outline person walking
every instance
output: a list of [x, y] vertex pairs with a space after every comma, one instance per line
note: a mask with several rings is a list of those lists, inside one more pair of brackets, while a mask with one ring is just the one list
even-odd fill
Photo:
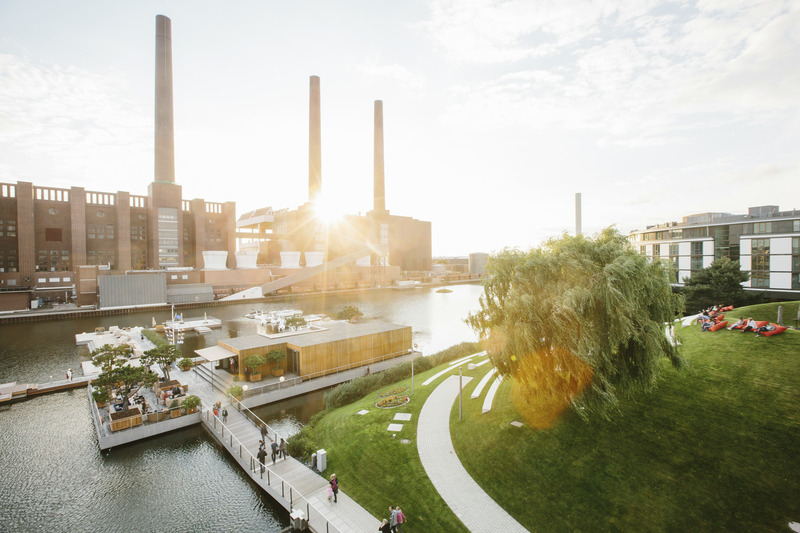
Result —
[[391, 528], [388, 521], [384, 518], [382, 521], [381, 525], [379, 526], [378, 531], [382, 533], [389, 533], [391, 532]]
[[268, 430], [266, 424], [262, 423], [259, 428], [262, 438], [262, 440], [266, 441], [268, 437]]
[[271, 441], [271, 456], [273, 463], [274, 465], [276, 461], [276, 457], [278, 453], [278, 445], [274, 440], [270, 439]]
[[228, 413], [226, 408], [223, 408], [222, 411], [222, 421], [224, 424], [227, 420]]
[[396, 510], [397, 523], [396, 530], [397, 533], [401, 533], [402, 531], [402, 525], [406, 520], [406, 518], [399, 506], [396, 506], [395, 510]]
[[73, 373], [71, 368], [70, 367], [67, 371], [66, 375], [67, 381], [71, 382], [73, 377]]
[[265, 466], [266, 452], [262, 445], [261, 447], [260, 445], [257, 455], [258, 460], [260, 464], [260, 470], [261, 474], [263, 474], [265, 470]]
[[287, 458], [286, 457], [286, 443], [284, 439], [285, 438], [280, 438], [280, 443], [278, 447], [279, 456], [283, 459]]
[[338, 483], [338, 479], [336, 476], [336, 474], [332, 474], [329, 482], [333, 493], [334, 503], [337, 503], [338, 493], [339, 488]]
[[390, 505], [389, 509], [390, 509], [389, 525], [392, 533], [396, 533], [397, 529], [397, 513], [393, 506]]

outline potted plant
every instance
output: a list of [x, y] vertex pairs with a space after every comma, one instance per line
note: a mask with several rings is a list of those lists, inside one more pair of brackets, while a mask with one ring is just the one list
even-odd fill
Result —
[[170, 412], [170, 418], [177, 418], [183, 415], [183, 410], [181, 406], [181, 398], [176, 398], [171, 402], [169, 406]]
[[193, 362], [191, 359], [184, 357], [177, 363], [181, 370], [186, 371], [190, 370], [193, 364]]
[[226, 390], [227, 394], [235, 398], [240, 401], [242, 400], [243, 396], [243, 387], [239, 385], [233, 385]]
[[282, 362], [286, 358], [286, 354], [281, 350], [271, 350], [267, 355], [267, 359], [273, 364], [272, 373], [273, 376], [279, 376], [283, 375], [284, 371]]
[[249, 381], [257, 381], [261, 380], [261, 374], [260, 369], [267, 361], [262, 355], [256, 354], [248, 356], [245, 360], [245, 366], [249, 372]]
[[195, 395], [189, 395], [182, 401], [181, 407], [185, 410], [185, 414], [191, 414], [196, 412], [201, 403], [201, 399]]
[[104, 408], [108, 399], [108, 393], [105, 389], [101, 388], [95, 388], [92, 392], [92, 396], [94, 401], [95, 401], [98, 408]]

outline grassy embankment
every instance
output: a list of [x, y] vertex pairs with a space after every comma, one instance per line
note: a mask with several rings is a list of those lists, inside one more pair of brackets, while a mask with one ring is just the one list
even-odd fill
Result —
[[[493, 411], [481, 416], [481, 400], [467, 400], [478, 379], [465, 386], [464, 420], [459, 423], [457, 405], [451, 416], [451, 432], [460, 459], [479, 484], [528, 529], [541, 531], [630, 530], [772, 531], [785, 529], [788, 521], [800, 521], [800, 334], [791, 330], [770, 338], [724, 330], [701, 334], [698, 326], [680, 329], [687, 366], [679, 372], [666, 365], [658, 388], [650, 393], [638, 393], [622, 400], [619, 415], [610, 421], [594, 419], [588, 424], [569, 412], [550, 430], [517, 429], [508, 424], [519, 417], [510, 400], [510, 383], [505, 382], [498, 392]], [[377, 392], [326, 414], [312, 429], [314, 441], [329, 452], [329, 472], [337, 472], [344, 490], [378, 517], [383, 517], [390, 502], [401, 505], [417, 530], [462, 531], [466, 530], [439, 497], [424, 473], [415, 447], [415, 423], [426, 397], [441, 380], [427, 388], [419, 385], [439, 369], [432, 369], [415, 378], [416, 388], [412, 402], [403, 409], [380, 410], [374, 407]], [[737, 309], [727, 316], [775, 320], [777, 303]], [[394, 440], [386, 429], [395, 412], [412, 412], [412, 420]], [[785, 318], [796, 316], [798, 303], [783, 303]], [[480, 378], [486, 371], [486, 365], [463, 374]], [[408, 379], [378, 392], [410, 384]], [[365, 417], [353, 414], [363, 408], [371, 410]], [[399, 438], [411, 438], [412, 444], [402, 445]]]

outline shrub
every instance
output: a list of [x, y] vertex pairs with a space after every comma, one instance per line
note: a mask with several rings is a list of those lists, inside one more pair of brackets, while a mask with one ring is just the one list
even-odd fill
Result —
[[311, 424], [302, 428], [302, 430], [288, 439], [287, 444], [287, 453], [291, 456], [295, 458], [301, 459], [306, 462], [310, 462], [311, 456], [318, 448], [313, 437], [313, 429]]
[[261, 355], [257, 354], [249, 355], [245, 360], [245, 367], [252, 371], [256, 370], [259, 367], [266, 363], [266, 358]]
[[194, 395], [190, 395], [185, 398], [181, 404], [181, 406], [186, 408], [187, 410], [192, 409], [197, 407], [201, 405], [201, 400], [198, 396]]
[[157, 347], [167, 346], [170, 345], [168, 341], [162, 335], [158, 334], [155, 330], [149, 329], [143, 329], [141, 333]]
[[182, 368], [193, 366], [194, 362], [190, 359], [185, 357], [178, 361], [177, 365]]
[[[380, 388], [402, 380], [411, 376], [411, 362], [404, 362], [379, 373], [366, 375], [341, 384], [325, 392], [323, 397], [325, 409], [334, 409], [358, 400]], [[414, 374], [423, 372], [443, 363], [480, 351], [480, 344], [473, 342], [464, 342], [427, 357], [421, 357], [414, 360]]]
[[230, 395], [236, 398], [241, 398], [243, 395], [244, 390], [243, 390], [242, 386], [238, 385], [234, 385], [230, 387], [229, 387], [226, 392]]

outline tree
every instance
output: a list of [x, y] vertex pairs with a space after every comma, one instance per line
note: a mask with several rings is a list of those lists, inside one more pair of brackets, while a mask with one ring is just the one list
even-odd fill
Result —
[[467, 322], [480, 335], [498, 372], [512, 378], [512, 396], [519, 411], [534, 427], [549, 427], [569, 405], [584, 419], [593, 411], [607, 418], [618, 403], [618, 393], [651, 387], [657, 381], [661, 359], [666, 358], [677, 368], [683, 363], [677, 347], [665, 334], [665, 323], [670, 323], [683, 309], [682, 297], [673, 293], [669, 282], [670, 264], [649, 261], [631, 248], [626, 239], [615, 229], [607, 228], [592, 239], [565, 235], [527, 252], [507, 249], [491, 257], [487, 269], [490, 275], [480, 301], [480, 310], [468, 317]]
[[357, 306], [351, 305], [345, 305], [336, 315], [336, 320], [346, 320], [352, 322], [360, 320], [363, 316], [363, 314]]
[[144, 356], [140, 359], [148, 366], [154, 364], [158, 365], [167, 381], [171, 380], [169, 371], [173, 362], [174, 362], [183, 355], [181, 351], [176, 345], [166, 344], [157, 347], [144, 352]]
[[126, 361], [132, 353], [132, 349], [127, 345], [116, 345], [106, 344], [90, 353], [93, 365], [100, 368], [102, 372], [110, 372], [112, 368], [116, 365], [118, 361]]
[[152, 385], [158, 377], [145, 366], [128, 366], [127, 361], [119, 359], [115, 359], [112, 367], [107, 371], [102, 372], [99, 376], [92, 380], [92, 386], [103, 391], [109, 398], [111, 390], [115, 388], [121, 391], [123, 400], [123, 409], [127, 409], [128, 405], [128, 395], [133, 388], [141, 385], [146, 386]]
[[694, 273], [684, 281], [684, 292], [686, 299], [686, 313], [694, 313], [717, 304], [740, 306], [748, 301], [748, 297], [741, 284], [751, 279], [749, 273], [741, 270], [739, 262], [731, 261], [727, 256], [716, 260], [706, 268]]

